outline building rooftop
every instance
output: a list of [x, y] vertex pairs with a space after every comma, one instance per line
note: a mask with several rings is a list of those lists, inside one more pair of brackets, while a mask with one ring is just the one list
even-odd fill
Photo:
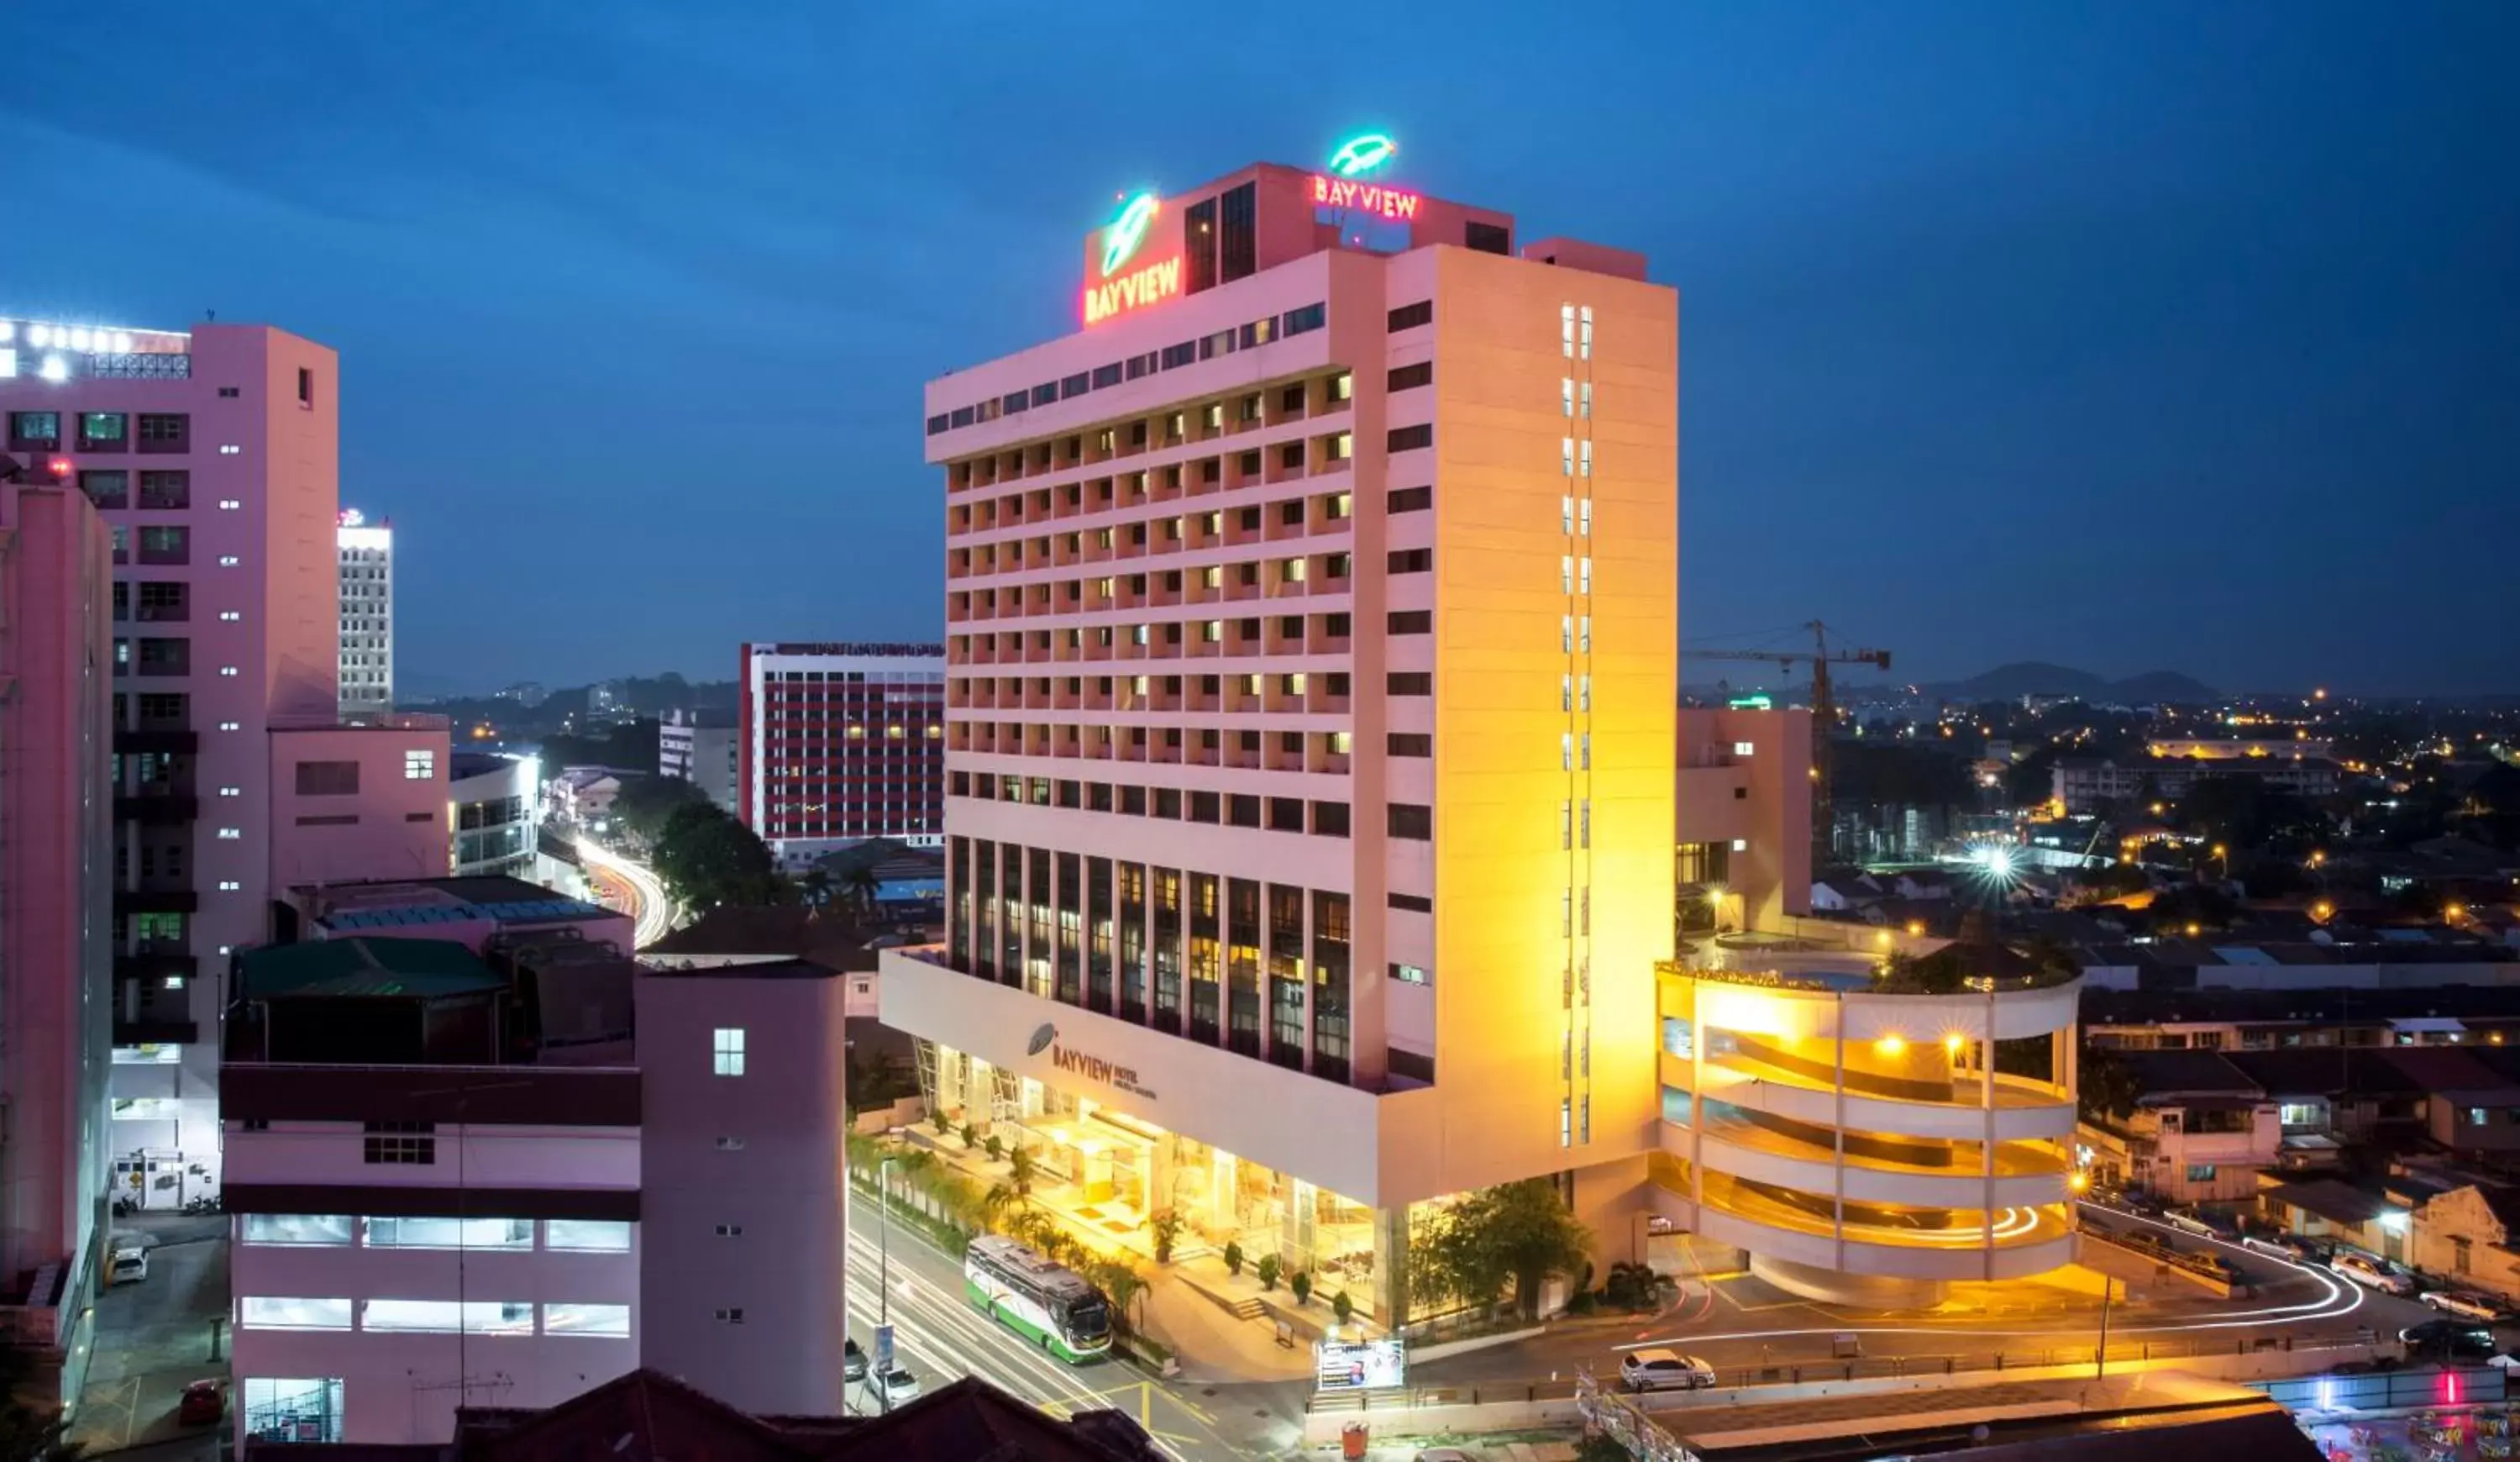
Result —
[[509, 982], [459, 943], [433, 939], [374, 937], [356, 937], [262, 947], [247, 951], [239, 958], [235, 997], [242, 1000], [396, 996], [428, 998], [495, 992], [506, 989]]
[[2182, 1097], [2217, 1096], [2261, 1099], [2266, 1095], [2258, 1082], [2217, 1052], [2192, 1050], [2137, 1051], [2114, 1052], [2114, 1058], [2134, 1075], [2146, 1103]]
[[2265, 1191], [2267, 1197], [2301, 1209], [2332, 1222], [2357, 1226], [2379, 1216], [2390, 1208], [2383, 1197], [2335, 1178], [2316, 1178], [2278, 1185]]
[[2191, 1024], [2391, 1025], [2410, 1031], [2422, 1028], [2418, 1023], [2439, 1021], [2465, 1030], [2480, 1021], [2520, 1020], [2520, 985], [2448, 985], [2391, 988], [2290, 987], [2277, 989], [2220, 987], [2184, 990], [2151, 989], [2124, 990], [2086, 985], [2080, 1001], [2084, 1028]]
[[564, 897], [544, 887], [503, 874], [301, 887], [299, 891], [311, 917], [330, 931], [380, 930], [484, 921], [505, 925], [532, 925], [603, 917], [614, 912], [588, 901]]
[[2307, 1095], [2414, 1096], [2424, 1089], [2397, 1066], [2384, 1059], [2390, 1052], [2379, 1048], [2330, 1047], [2223, 1053], [2225, 1059], [2246, 1074], [2271, 1096], [2278, 1098]]

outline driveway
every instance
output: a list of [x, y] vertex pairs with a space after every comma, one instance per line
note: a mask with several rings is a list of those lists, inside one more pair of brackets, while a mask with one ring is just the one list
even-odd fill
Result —
[[194, 1380], [227, 1376], [225, 1336], [220, 1337], [219, 1360], [211, 1360], [212, 1323], [223, 1325], [229, 1312], [228, 1221], [224, 1216], [142, 1215], [115, 1218], [112, 1249], [137, 1244], [149, 1249], [149, 1276], [143, 1281], [112, 1288], [99, 1297], [94, 1351], [71, 1439], [99, 1454], [146, 1445], [150, 1461], [214, 1457], [223, 1427], [180, 1429], [173, 1418], [182, 1388]]

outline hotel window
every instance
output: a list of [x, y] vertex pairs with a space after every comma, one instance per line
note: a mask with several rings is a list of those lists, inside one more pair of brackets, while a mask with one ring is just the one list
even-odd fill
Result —
[[1575, 307], [1571, 304], [1563, 304], [1561, 308], [1561, 344], [1564, 358], [1573, 359], [1575, 352]]
[[1755, 752], [1755, 743], [1746, 741], [1736, 741], [1732, 746], [1732, 754], [1736, 757], [1747, 757], [1753, 755]]
[[1588, 498], [1581, 502], [1579, 506], [1577, 529], [1579, 536], [1589, 536], [1592, 528], [1593, 505], [1592, 500]]
[[1594, 316], [1591, 306], [1583, 306], [1580, 311], [1579, 354], [1582, 359], [1591, 359], [1594, 339]]
[[1571, 478], [1575, 472], [1575, 440], [1571, 437], [1562, 437], [1561, 442], [1561, 475]]
[[1285, 313], [1282, 320], [1282, 335], [1291, 336], [1322, 329], [1326, 323], [1326, 304], [1317, 302]]
[[555, 1219], [546, 1221], [546, 1245], [547, 1249], [580, 1252], [626, 1253], [631, 1247], [632, 1224], [625, 1220]]
[[1591, 624], [1589, 616], [1579, 617], [1578, 648], [1580, 652], [1588, 654], [1592, 651], [1591, 637]]
[[1593, 588], [1591, 560], [1588, 555], [1579, 559], [1579, 593], [1590, 594]]
[[1594, 385], [1588, 381], [1581, 384], [1579, 401], [1579, 415], [1588, 420], [1592, 415]]
[[1579, 475], [1588, 479], [1591, 475], [1593, 452], [1593, 442], [1589, 438], [1579, 442]]
[[349, 1331], [352, 1327], [352, 1301], [345, 1299], [245, 1297], [239, 1301], [239, 1327], [252, 1329], [321, 1330]]
[[1431, 841], [1432, 816], [1430, 807], [1420, 804], [1389, 803], [1387, 807], [1387, 833], [1392, 837], [1416, 841]]
[[1425, 387], [1432, 384], [1432, 362], [1421, 362], [1411, 365], [1393, 368], [1388, 372], [1386, 390], [1392, 392]]
[[1571, 378], [1561, 378], [1561, 404], [1562, 414], [1570, 418], [1574, 416], [1576, 395], [1575, 383]]
[[1431, 756], [1431, 735], [1423, 733], [1411, 733], [1391, 732], [1386, 734], [1386, 752], [1388, 755], [1399, 756], [1425, 757]]
[[1387, 434], [1386, 451], [1394, 452], [1431, 447], [1432, 442], [1432, 428], [1431, 423], [1391, 429]]
[[366, 1221], [366, 1245], [371, 1248], [453, 1250], [531, 1250], [534, 1238], [534, 1220], [527, 1218], [460, 1218], [440, 1216], [370, 1216]]
[[1572, 1103], [1570, 1098], [1561, 1098], [1560, 1107], [1560, 1131], [1559, 1138], [1561, 1148], [1572, 1147]]
[[404, 775], [407, 780], [429, 780], [433, 778], [434, 770], [433, 750], [422, 749], [406, 751], [404, 764]]
[[742, 1028], [716, 1028], [712, 1034], [713, 1074], [720, 1076], [742, 1076], [745, 1071], [745, 1030]]
[[278, 1246], [340, 1247], [353, 1243], [353, 1220], [350, 1215], [248, 1213], [241, 1218], [242, 1240], [248, 1244]]
[[630, 1307], [625, 1304], [552, 1302], [543, 1305], [543, 1332], [546, 1336], [562, 1335], [612, 1336], [625, 1337], [631, 1333]]
[[1219, 267], [1220, 282], [1228, 283], [1256, 273], [1256, 182], [1246, 182], [1216, 199], [1220, 208], [1220, 230]]
[[1398, 307], [1389, 311], [1387, 317], [1387, 332], [1394, 333], [1430, 324], [1433, 318], [1433, 302], [1429, 299]]

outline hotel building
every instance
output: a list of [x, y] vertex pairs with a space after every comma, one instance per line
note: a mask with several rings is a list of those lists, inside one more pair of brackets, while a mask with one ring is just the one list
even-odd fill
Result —
[[337, 530], [339, 593], [339, 710], [344, 718], [391, 710], [394, 703], [393, 657], [393, 546], [390, 523], [369, 524], [357, 510], [341, 510]]
[[[338, 360], [331, 349], [268, 326], [206, 324], [190, 333], [113, 329], [0, 317], [0, 408], [7, 455], [82, 488], [109, 525], [113, 569], [112, 739], [113, 1049], [111, 1132], [116, 1189], [152, 1206], [170, 1206], [216, 1183], [219, 1165], [216, 1030], [219, 976], [229, 955], [264, 939], [273, 887], [303, 869], [335, 879], [442, 871], [447, 732], [442, 718], [406, 718], [347, 733], [338, 727]], [[387, 792], [390, 808], [362, 805]]]
[[[942, 843], [946, 665], [943, 646], [910, 644], [757, 644], [742, 646], [739, 679], [741, 702], [737, 742], [739, 815], [788, 867], [801, 866], [821, 854], [878, 837], [929, 847]], [[702, 781], [697, 766], [685, 774]]]
[[883, 956], [883, 1018], [924, 1040], [922, 1074], [945, 1109], [1026, 1128], [1041, 1160], [1122, 1222], [1169, 1207], [1208, 1242], [1279, 1254], [1387, 1322], [1406, 1312], [1401, 1259], [1413, 1205], [1513, 1179], [1557, 1177], [1579, 1213], [1611, 1232], [1642, 1208], [1646, 1156], [1660, 1144], [1652, 1047], [1657, 966], [1674, 948], [1678, 298], [1632, 253], [1558, 238], [1519, 244], [1510, 216], [1364, 181], [1264, 163], [1159, 201], [1144, 196], [1086, 242], [1082, 331], [928, 384], [927, 454], [946, 477], [948, 938], [941, 948]]

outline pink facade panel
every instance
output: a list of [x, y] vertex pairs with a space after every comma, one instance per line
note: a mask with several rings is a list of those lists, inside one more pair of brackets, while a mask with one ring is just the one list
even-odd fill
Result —
[[447, 778], [450, 754], [448, 726], [441, 716], [383, 717], [386, 724], [275, 729], [270, 735], [271, 860], [269, 888], [276, 891], [305, 885], [443, 876], [449, 867]]

